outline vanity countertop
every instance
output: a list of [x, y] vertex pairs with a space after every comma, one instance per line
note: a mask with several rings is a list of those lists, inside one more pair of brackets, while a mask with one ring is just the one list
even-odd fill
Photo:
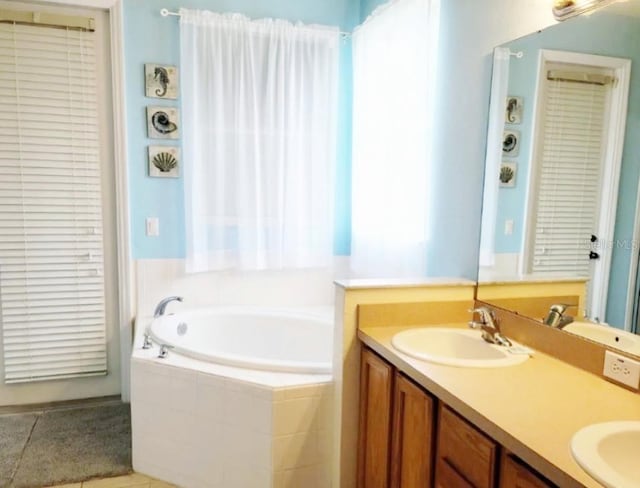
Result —
[[579, 283], [583, 284], [589, 279], [584, 277], [570, 277], [563, 275], [554, 276], [552, 275], [544, 275], [540, 276], [536, 275], [507, 275], [501, 274], [485, 275], [487, 274], [479, 276], [478, 281], [478, 286], [484, 286], [497, 285], [532, 284], [551, 283], [555, 284], [564, 283]]
[[468, 279], [460, 278], [435, 277], [435, 278], [380, 279], [343, 279], [335, 280], [334, 283], [339, 287], [351, 290], [358, 289], [365, 289], [380, 288], [384, 289], [393, 288], [444, 287], [464, 287], [475, 286], [476, 282]]
[[[372, 327], [359, 330], [358, 335], [361, 341], [506, 448], [556, 484], [563, 487], [598, 487], [602, 486], [577, 465], [570, 452], [570, 441], [575, 432], [590, 424], [621, 420], [640, 420], [640, 395], [624, 389], [545, 354], [536, 351], [532, 358], [519, 365], [499, 368], [462, 368], [435, 364], [414, 359], [395, 350], [390, 343], [395, 333], [417, 326], [406, 327]], [[467, 327], [463, 324], [448, 324], [447, 326]]]

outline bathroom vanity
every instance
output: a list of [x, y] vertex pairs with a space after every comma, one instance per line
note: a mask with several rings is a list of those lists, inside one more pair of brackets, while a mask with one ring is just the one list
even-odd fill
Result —
[[[570, 441], [576, 431], [589, 424], [614, 420], [640, 420], [640, 396], [540, 352], [521, 364], [498, 368], [460, 368], [417, 360], [395, 350], [391, 343], [392, 336], [408, 327], [364, 327], [357, 334], [363, 345], [361, 356], [358, 480], [358, 487], [416, 487], [433, 486], [441, 488], [462, 487], [490, 488], [535, 487], [602, 487], [578, 466], [570, 454]], [[466, 324], [448, 324], [452, 327], [466, 327]]]
[[[366, 348], [362, 350], [361, 373], [361, 396], [359, 453], [360, 457], [358, 477], [359, 486], [384, 486], [388, 478], [392, 488], [433, 486], [440, 487], [470, 487], [487, 488], [494, 487], [499, 469], [504, 473], [500, 478], [500, 488], [512, 488], [517, 486], [546, 487], [554, 486], [507, 451], [500, 457], [498, 444], [383, 358], [370, 349]], [[528, 485], [523, 485], [521, 480], [527, 480]]]
[[[637, 121], [638, 92], [626, 88], [637, 85], [640, 51], [635, 40], [640, 29], [640, 0], [612, 3], [588, 16], [581, 16], [504, 44], [495, 50], [488, 126], [487, 153], [477, 287], [453, 279], [448, 283], [337, 283], [337, 353], [342, 352], [336, 398], [341, 405], [341, 430], [336, 434], [335, 449], [340, 452], [341, 480], [335, 486], [358, 488], [433, 486], [442, 487], [603, 487], [571, 455], [571, 443], [576, 433], [594, 424], [618, 421], [640, 421], [640, 395], [602, 377], [608, 351], [639, 362], [634, 336], [616, 332], [637, 330], [640, 305], [637, 243], [640, 238], [640, 202], [637, 198]], [[495, 308], [505, 336], [535, 349], [534, 356], [520, 364], [488, 369], [450, 366], [419, 360], [392, 347], [393, 335], [411, 328], [452, 326], [466, 329], [470, 309], [480, 303]], [[587, 131], [578, 121], [595, 120], [580, 114], [554, 126], [566, 106], [583, 108], [579, 101], [585, 88], [602, 94], [609, 102], [588, 107], [608, 129]], [[563, 330], [542, 324], [550, 309], [560, 303], [576, 323]], [[640, 486], [635, 458], [626, 468], [634, 472], [629, 486]], [[597, 325], [598, 321], [613, 324], [614, 328]]]

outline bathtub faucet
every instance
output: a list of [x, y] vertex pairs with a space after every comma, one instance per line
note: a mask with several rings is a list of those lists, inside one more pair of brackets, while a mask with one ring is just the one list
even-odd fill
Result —
[[150, 349], [153, 345], [153, 344], [150, 333], [147, 329], [144, 334], [142, 349]]
[[154, 314], [154, 318], [160, 317], [160, 316], [164, 315], [165, 311], [166, 308], [169, 303], [173, 301], [178, 301], [182, 302], [183, 301], [183, 297], [177, 296], [172, 296], [164, 299], [159, 302], [155, 309]]

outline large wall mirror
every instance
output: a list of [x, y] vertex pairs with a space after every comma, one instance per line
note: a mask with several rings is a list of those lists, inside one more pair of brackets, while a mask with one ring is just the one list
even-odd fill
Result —
[[495, 50], [485, 180], [479, 272], [479, 297], [483, 288], [499, 282], [561, 282], [565, 280], [587, 280], [585, 298], [568, 311], [580, 321], [603, 322], [621, 330], [638, 332], [639, 287], [638, 272], [640, 221], [640, 200], [637, 195], [640, 172], [640, 0], [629, 0], [611, 4], [588, 15], [579, 16], [500, 46]]

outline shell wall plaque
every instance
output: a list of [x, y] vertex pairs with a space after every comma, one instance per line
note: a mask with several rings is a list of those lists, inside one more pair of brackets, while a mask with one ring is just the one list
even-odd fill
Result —
[[500, 187], [505, 187], [510, 188], [515, 187], [516, 180], [517, 166], [516, 162], [502, 162], [500, 169], [499, 180], [500, 178]]
[[176, 178], [179, 177], [180, 169], [180, 151], [178, 147], [170, 146], [148, 146], [148, 156], [149, 176], [154, 177]]
[[518, 156], [519, 152], [520, 144], [520, 131], [510, 130], [505, 130], [503, 135], [502, 154], [505, 157], [514, 157]]
[[148, 137], [158, 139], [177, 139], [180, 137], [179, 130], [179, 108], [167, 107], [147, 106], [147, 123]]

